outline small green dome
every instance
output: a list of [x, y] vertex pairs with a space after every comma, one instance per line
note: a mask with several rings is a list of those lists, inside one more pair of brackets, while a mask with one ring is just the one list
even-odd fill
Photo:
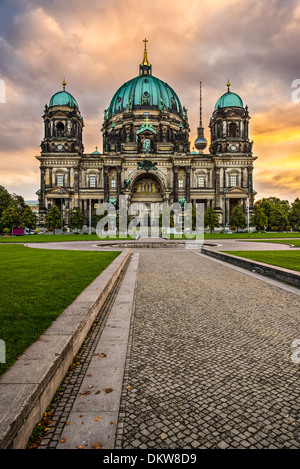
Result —
[[164, 108], [171, 112], [177, 113], [183, 116], [183, 109], [180, 101], [174, 90], [166, 83], [151, 75], [141, 75], [134, 78], [121, 86], [114, 95], [107, 111], [107, 117], [109, 118], [119, 113], [122, 113], [126, 108], [131, 110], [146, 109], [155, 109], [160, 110]]
[[218, 108], [218, 107], [222, 108], [229, 107], [239, 107], [243, 108], [243, 102], [241, 98], [235, 93], [229, 91], [229, 88], [228, 91], [221, 96], [218, 100], [215, 106], [215, 110], [219, 109]]
[[74, 97], [69, 93], [65, 90], [66, 83], [64, 79], [62, 83], [63, 87], [63, 90], [58, 92], [54, 94], [50, 100], [49, 106], [65, 106], [74, 107], [74, 104], [77, 108], [79, 108], [78, 104]]
[[100, 152], [98, 151], [98, 147], [96, 147], [96, 150], [91, 153], [94, 155], [100, 155]]

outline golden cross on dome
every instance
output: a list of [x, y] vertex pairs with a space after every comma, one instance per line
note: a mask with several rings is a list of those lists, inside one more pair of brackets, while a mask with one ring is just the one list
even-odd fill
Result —
[[149, 42], [146, 38], [141, 42], [144, 42], [145, 44], [145, 52], [146, 50], [146, 43]]

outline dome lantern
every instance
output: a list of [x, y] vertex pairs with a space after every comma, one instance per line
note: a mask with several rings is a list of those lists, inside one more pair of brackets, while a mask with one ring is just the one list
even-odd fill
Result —
[[142, 76], [152, 75], [152, 67], [148, 60], [147, 55], [147, 49], [146, 44], [149, 41], [145, 38], [142, 42], [144, 42], [145, 43], [144, 50], [144, 55], [142, 63], [140, 64], [139, 71], [139, 75]]

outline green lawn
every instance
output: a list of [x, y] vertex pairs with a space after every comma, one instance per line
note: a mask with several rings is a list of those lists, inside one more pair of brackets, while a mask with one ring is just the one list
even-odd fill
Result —
[[[0, 236], [0, 243], [21, 243], [25, 244], [34, 243], [59, 242], [78, 241], [98, 241], [102, 240], [95, 234], [87, 235], [77, 235], [69, 234], [71, 235], [60, 234], [55, 235], [32, 235], [16, 236], [12, 236], [8, 237]], [[123, 239], [134, 239], [128, 236], [126, 237], [119, 237], [115, 238], [111, 238], [107, 237], [106, 240]]]
[[17, 357], [41, 335], [70, 303], [118, 256], [120, 252], [91, 252], [77, 251], [33, 249], [18, 245], [0, 245], [1, 270], [0, 275], [1, 282], [0, 325], [0, 339], [4, 340], [6, 345], [6, 364], [0, 364], [0, 375], [17, 359]]
[[287, 251], [282, 251], [223, 251], [225, 253], [265, 263], [297, 271], [300, 271], [300, 251]]

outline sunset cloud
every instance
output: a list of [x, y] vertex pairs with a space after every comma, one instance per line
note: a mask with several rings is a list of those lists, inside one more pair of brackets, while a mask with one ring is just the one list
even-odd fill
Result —
[[104, 112], [118, 87], [138, 74], [138, 66], [142, 58], [143, 47], [142, 40], [146, 36], [148, 40], [149, 59], [153, 67], [153, 74], [168, 83], [177, 93], [183, 105], [187, 106], [191, 131], [190, 138], [193, 147], [199, 121], [199, 81], [202, 81], [205, 136], [210, 140], [208, 123], [216, 101], [225, 90], [228, 77], [232, 84], [231, 89], [239, 94], [249, 107], [251, 131], [256, 156], [254, 187], [258, 193], [257, 197], [272, 195], [292, 200], [299, 195], [300, 153], [300, 103], [292, 102], [292, 81], [300, 78], [299, 61], [300, 0], [269, 0], [266, 7], [265, 0], [188, 1], [172, 0], [92, 0], [84, 3], [78, 0], [13, 0], [3, 0], [0, 5], [0, 79], [5, 80], [7, 93], [6, 104], [0, 104], [0, 184], [28, 199], [36, 198], [35, 192], [39, 189], [39, 165], [36, 159], [43, 134], [42, 116], [45, 105], [54, 93], [61, 89], [62, 78], [66, 78], [68, 91], [77, 99], [85, 122], [84, 135], [85, 152], [93, 151], [95, 146], [102, 147], [101, 127]]

